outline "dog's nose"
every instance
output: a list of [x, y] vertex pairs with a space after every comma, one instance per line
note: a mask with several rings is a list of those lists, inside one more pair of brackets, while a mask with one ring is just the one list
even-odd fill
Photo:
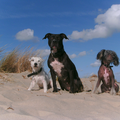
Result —
[[54, 42], [56, 42], [55, 38], [53, 41]]
[[37, 65], [37, 63], [34, 63], [35, 68]]

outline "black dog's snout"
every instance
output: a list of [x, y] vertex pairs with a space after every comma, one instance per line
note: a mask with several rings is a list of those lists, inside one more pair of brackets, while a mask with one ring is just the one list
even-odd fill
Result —
[[53, 39], [51, 43], [51, 47], [58, 45], [57, 44], [57, 40], [55, 39]]
[[35, 68], [37, 65], [37, 63], [34, 63]]

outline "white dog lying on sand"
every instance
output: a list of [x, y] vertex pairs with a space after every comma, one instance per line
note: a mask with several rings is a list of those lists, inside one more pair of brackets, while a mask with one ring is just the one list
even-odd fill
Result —
[[34, 87], [36, 83], [38, 84], [39, 88], [44, 88], [44, 92], [47, 92], [48, 88], [52, 87], [53, 88], [52, 80], [50, 79], [48, 75], [44, 70], [42, 66], [43, 60], [41, 57], [32, 57], [32, 58], [28, 60], [31, 62], [31, 66], [33, 71], [33, 73], [29, 74], [28, 77], [33, 76], [32, 81], [28, 89], [28, 90], [32, 90], [33, 86]]

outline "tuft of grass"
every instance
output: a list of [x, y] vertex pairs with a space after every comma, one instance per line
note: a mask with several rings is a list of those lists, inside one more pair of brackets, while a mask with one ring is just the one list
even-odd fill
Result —
[[17, 48], [16, 48], [8, 53], [1, 59], [0, 64], [0, 72], [4, 72], [15, 73], [20, 73], [26, 71], [31, 71], [31, 66], [29, 60], [29, 58], [33, 57], [31, 56], [35, 56], [39, 55], [35, 53], [37, 52], [33, 51], [33, 48], [28, 47], [21, 51], [18, 46]]
[[37, 55], [35, 51], [32, 50], [34, 49], [29, 47], [27, 48], [22, 52], [21, 53], [18, 58], [16, 65], [16, 67], [17, 71], [16, 69], [17, 73], [23, 72], [29, 70], [27, 71], [32, 71], [31, 66], [29, 60], [32, 56], [37, 56], [38, 54]]
[[14, 72], [15, 70], [15, 64], [17, 60], [17, 49], [16, 49], [12, 51], [6, 55], [1, 59], [1, 63], [0, 70], [2, 72]]

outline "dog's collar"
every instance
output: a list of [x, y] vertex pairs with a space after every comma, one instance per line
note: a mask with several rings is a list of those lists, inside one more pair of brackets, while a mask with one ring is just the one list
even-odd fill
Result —
[[31, 75], [36, 75], [40, 73], [41, 72], [43, 68], [42, 69], [42, 66], [38, 72], [34, 72], [30, 74], [26, 75], [29, 77], [33, 76]]
[[104, 66], [108, 68], [111, 68], [114, 67], [109, 65], [108, 67], [107, 65], [103, 63]]

